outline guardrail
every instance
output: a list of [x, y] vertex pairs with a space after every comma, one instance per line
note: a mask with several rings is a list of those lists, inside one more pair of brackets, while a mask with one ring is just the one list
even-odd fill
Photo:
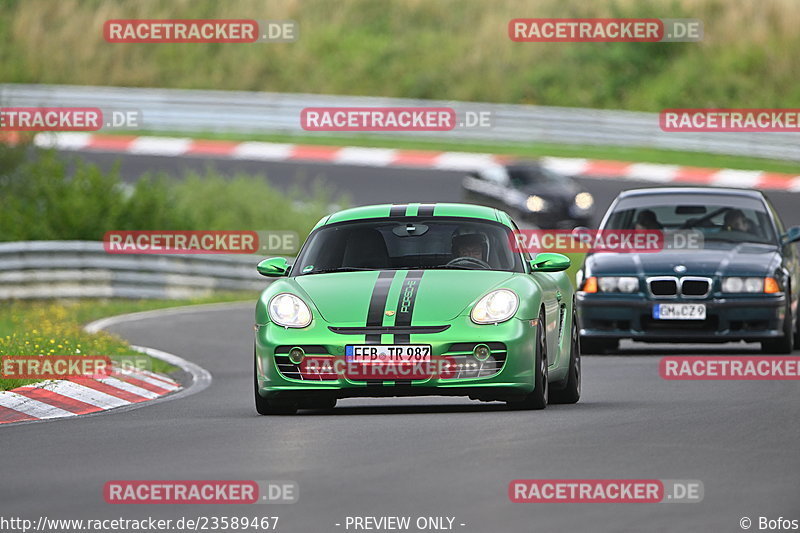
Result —
[[263, 257], [256, 255], [178, 254], [110, 254], [105, 251], [101, 242], [87, 241], [29, 241], [23, 242], [0, 243], [0, 299], [67, 298], [135, 298], [180, 299], [207, 296], [216, 291], [261, 291], [269, 282], [256, 272], [256, 264]]
[[7, 106], [72, 106], [135, 109], [142, 113], [142, 128], [152, 131], [187, 133], [222, 132], [257, 134], [279, 133], [313, 135], [300, 127], [300, 111], [306, 107], [447, 106], [458, 111], [491, 112], [492, 128], [460, 128], [444, 133], [402, 132], [374, 133], [380, 135], [447, 138], [458, 141], [475, 141], [627, 146], [705, 152], [793, 160], [800, 160], [800, 134], [771, 132], [755, 133], [702, 133], [692, 132], [668, 133], [660, 130], [657, 114], [625, 111], [389, 98], [227, 91], [6, 84], [0, 86], [0, 104]]

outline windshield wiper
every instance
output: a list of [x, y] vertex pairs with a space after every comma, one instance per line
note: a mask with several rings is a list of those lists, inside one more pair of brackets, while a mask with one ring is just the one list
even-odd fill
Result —
[[369, 271], [380, 270], [376, 268], [354, 267], [335, 267], [337, 268], [318, 269], [314, 269], [310, 271], [305, 272], [301, 272], [301, 274], [312, 274], [323, 273], [344, 272], [365, 271]]
[[753, 238], [746, 238], [742, 239], [732, 238], [728, 238], [721, 236], [713, 235], [704, 236], [704, 241], [715, 241], [735, 243], [750, 243], [771, 245], [774, 244], [764, 240], [757, 240]]
[[436, 265], [432, 266], [424, 267], [426, 269], [452, 269], [475, 270], [493, 270], [491, 269], [487, 269], [482, 267], [476, 268], [470, 266], [460, 265]]

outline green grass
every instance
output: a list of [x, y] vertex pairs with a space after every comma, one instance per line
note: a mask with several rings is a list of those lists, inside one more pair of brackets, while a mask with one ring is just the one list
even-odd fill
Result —
[[[253, 0], [201, 0], [165, 2], [158, 0], [5, 0], [0, 25], [0, 81], [13, 82], [241, 90], [404, 97], [656, 111], [666, 107], [800, 107], [800, 32], [800, 3], [795, 0], [346, 0], [273, 1]], [[509, 20], [529, 17], [631, 17], [700, 18], [704, 24], [704, 39], [697, 43], [514, 43], [506, 34]], [[296, 20], [300, 26], [299, 39], [290, 44], [109, 44], [102, 39], [102, 25], [107, 19], [248, 18], [263, 20]]]
[[[0, 356], [42, 355], [46, 356], [65, 355], [93, 355], [116, 356], [133, 355], [149, 358], [149, 366], [153, 371], [166, 374], [177, 370], [171, 365], [158, 359], [135, 352], [125, 340], [106, 332], [88, 333], [82, 329], [85, 323], [104, 317], [128, 313], [188, 305], [240, 301], [254, 301], [257, 295], [249, 292], [227, 292], [216, 294], [211, 297], [188, 300], [79, 300], [45, 301], [10, 301], [0, 302]], [[0, 379], [0, 392], [39, 381], [31, 379]]]
[[575, 285], [577, 271], [582, 267], [586, 254], [584, 253], [567, 253], [563, 254], [570, 258], [571, 263], [569, 268], [565, 272], [565, 273], [572, 284], [573, 288], [577, 288]]
[[567, 145], [540, 143], [522, 144], [505, 143], [505, 144], [445, 141], [440, 139], [409, 138], [361, 135], [299, 135], [277, 134], [247, 134], [200, 132], [191, 134], [174, 132], [140, 131], [136, 135], [148, 135], [186, 137], [201, 139], [243, 141], [254, 141], [339, 146], [353, 146], [421, 150], [469, 152], [509, 155], [522, 158], [555, 157], [564, 157], [680, 165], [702, 167], [765, 171], [800, 175], [800, 162], [775, 160], [751, 157], [643, 148], [583, 145]]
[[135, 230], [164, 230], [292, 231], [305, 236], [318, 220], [329, 213], [332, 205], [346, 207], [349, 201], [345, 196], [334, 197], [320, 180], [310, 182], [307, 191], [298, 184], [290, 190], [282, 191], [272, 186], [265, 175], [238, 174], [226, 177], [209, 167], [202, 173], [187, 171], [177, 174], [177, 181], [164, 174], [147, 174], [131, 186], [123, 184], [117, 168], [106, 172], [77, 158], [65, 157], [52, 151], [35, 150], [23, 145], [14, 147], [0, 144], [0, 241], [49, 240], [102, 240], [106, 231]]

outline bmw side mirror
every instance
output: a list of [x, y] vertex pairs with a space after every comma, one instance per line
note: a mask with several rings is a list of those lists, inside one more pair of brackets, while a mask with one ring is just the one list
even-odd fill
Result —
[[789, 228], [786, 233], [782, 237], [782, 244], [786, 245], [787, 244], [795, 242], [800, 241], [800, 226], [794, 226]]
[[288, 264], [286, 259], [281, 257], [274, 258], [266, 259], [258, 263], [257, 270], [261, 275], [268, 277], [281, 277], [288, 274], [290, 267]]
[[563, 271], [569, 268], [571, 264], [570, 259], [564, 255], [556, 253], [545, 252], [543, 253], [539, 253], [535, 258], [530, 261], [532, 271], [537, 272], [558, 272]]

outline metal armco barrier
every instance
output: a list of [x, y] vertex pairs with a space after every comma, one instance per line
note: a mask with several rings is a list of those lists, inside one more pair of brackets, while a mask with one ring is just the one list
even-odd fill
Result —
[[0, 84], [0, 106], [94, 107], [141, 111], [141, 129], [153, 131], [185, 133], [222, 132], [261, 134], [277, 133], [313, 135], [300, 127], [300, 112], [307, 107], [374, 107], [378, 106], [451, 107], [458, 112], [491, 112], [492, 128], [459, 128], [445, 132], [408, 132], [374, 133], [380, 135], [427, 137], [459, 141], [477, 141], [628, 146], [706, 152], [800, 161], [800, 133], [702, 133], [692, 132], [670, 133], [660, 131], [658, 114], [624, 111], [388, 98], [251, 92], [42, 85]]
[[215, 291], [259, 291], [270, 282], [256, 272], [256, 265], [263, 257], [259, 255], [175, 254], [110, 254], [105, 251], [101, 242], [87, 241], [28, 241], [22, 242], [0, 243], [0, 299], [69, 298], [140, 298], [177, 299], [207, 296]]

